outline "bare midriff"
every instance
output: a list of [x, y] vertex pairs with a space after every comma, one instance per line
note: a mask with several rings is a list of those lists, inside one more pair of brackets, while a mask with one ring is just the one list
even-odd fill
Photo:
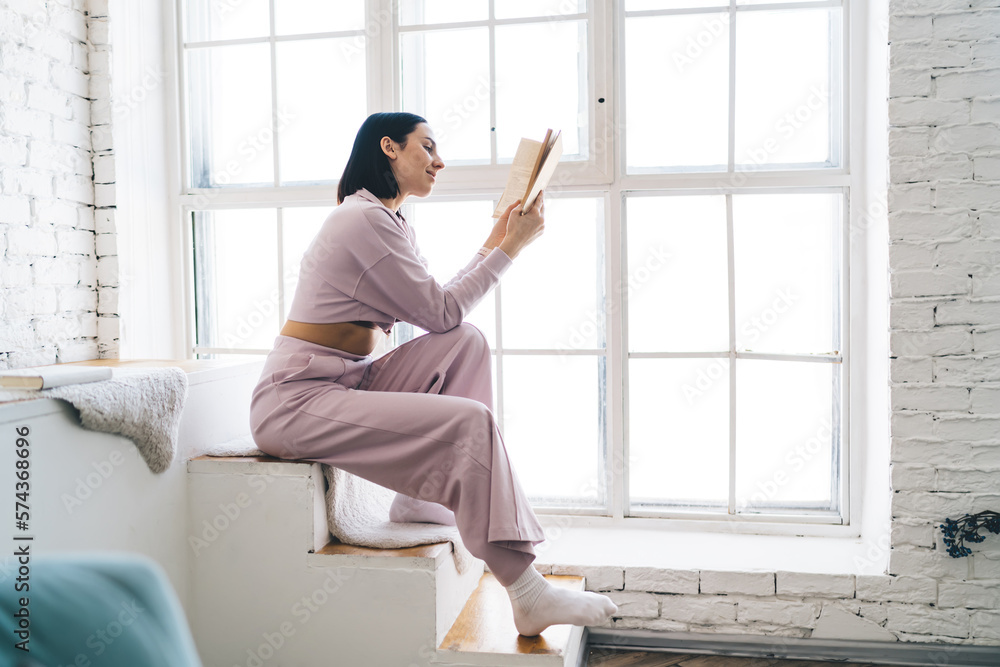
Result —
[[377, 345], [386, 335], [378, 326], [370, 322], [346, 322], [325, 324], [307, 323], [287, 320], [279, 334], [296, 338], [320, 345], [363, 356], [371, 354]]

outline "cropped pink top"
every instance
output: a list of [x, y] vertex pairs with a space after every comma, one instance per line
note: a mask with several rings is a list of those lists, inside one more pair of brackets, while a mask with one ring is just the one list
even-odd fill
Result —
[[289, 319], [305, 323], [374, 322], [387, 333], [396, 321], [406, 321], [431, 332], [444, 332], [460, 324], [468, 312], [494, 287], [512, 262], [500, 248], [493, 249], [485, 258], [478, 254], [443, 287], [428, 273], [426, 261], [419, 252], [413, 231], [402, 217], [385, 206], [364, 188], [346, 198], [329, 216], [303, 256], [298, 283], [289, 311]]

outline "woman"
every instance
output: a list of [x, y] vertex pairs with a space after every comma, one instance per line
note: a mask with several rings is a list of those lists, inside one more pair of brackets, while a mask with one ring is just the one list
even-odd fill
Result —
[[[533, 546], [544, 539], [543, 532], [517, 480], [493, 418], [489, 347], [479, 330], [462, 322], [465, 315], [493, 288], [518, 254], [544, 231], [544, 198], [540, 195], [531, 210], [522, 212], [518, 203], [508, 208], [471, 262], [443, 287], [428, 274], [411, 229], [398, 211], [408, 196], [428, 196], [443, 165], [431, 129], [422, 117], [405, 113], [381, 113], [370, 116], [360, 128], [338, 190], [338, 203], [305, 254], [289, 318], [277, 338], [252, 397], [251, 428], [259, 448], [276, 457], [324, 462], [396, 491], [391, 517], [396, 520], [455, 522], [469, 551], [485, 561], [511, 597], [516, 627], [522, 635], [536, 635], [552, 624], [596, 625], [604, 622], [618, 609], [606, 596], [554, 588], [533, 567]], [[430, 331], [373, 361], [369, 354], [400, 319]]]

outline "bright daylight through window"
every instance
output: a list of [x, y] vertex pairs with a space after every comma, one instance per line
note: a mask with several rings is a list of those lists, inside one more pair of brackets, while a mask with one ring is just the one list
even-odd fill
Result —
[[[849, 209], [847, 0], [367, 0], [179, 0], [184, 188], [181, 214], [191, 242], [191, 347], [198, 356], [266, 354], [290, 306], [301, 255], [336, 201], [336, 185], [358, 127], [370, 112], [399, 109], [424, 115], [435, 132], [446, 167], [433, 196], [403, 206], [433, 273], [443, 283], [474, 254], [493, 222], [490, 217], [520, 137], [541, 140], [547, 128], [563, 130], [564, 156], [547, 195], [545, 236], [520, 256], [499, 287], [467, 317], [485, 333], [494, 351], [495, 411], [521, 482], [540, 511], [567, 511], [620, 518], [634, 516], [841, 523], [848, 517], [847, 441]], [[400, 323], [394, 331], [397, 343], [422, 332]]]

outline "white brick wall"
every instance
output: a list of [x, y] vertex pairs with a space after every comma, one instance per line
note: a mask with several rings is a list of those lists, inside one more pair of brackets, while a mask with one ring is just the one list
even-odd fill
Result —
[[[0, 5], [0, 93], [4, 101], [0, 117], [0, 248], [0, 298], [4, 306], [0, 323], [0, 368], [84, 360], [115, 349], [116, 328], [108, 340], [98, 338], [97, 313], [100, 287], [96, 280], [98, 259], [93, 212], [95, 156], [91, 139], [92, 108], [103, 101], [95, 98], [90, 73], [90, 55], [99, 50], [107, 61], [107, 29], [94, 31], [103, 41], [92, 42], [88, 23], [99, 20], [92, 15], [94, 3], [83, 0], [21, 0]], [[111, 256], [115, 244], [104, 241], [100, 247]], [[101, 175], [113, 177], [113, 171], [101, 162]], [[100, 160], [109, 160], [110, 150], [99, 154]]]

